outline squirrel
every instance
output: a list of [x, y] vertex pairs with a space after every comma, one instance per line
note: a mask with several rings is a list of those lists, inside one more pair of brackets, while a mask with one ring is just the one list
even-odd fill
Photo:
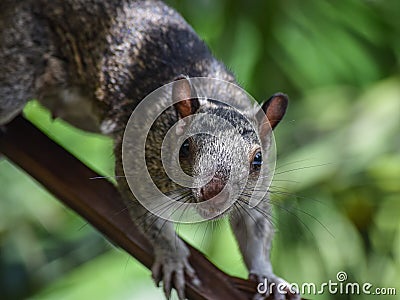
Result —
[[[50, 110], [53, 116], [60, 118], [81, 129], [107, 135], [113, 138], [116, 162], [115, 175], [125, 174], [122, 155], [124, 131], [133, 111], [148, 94], [165, 84], [172, 82], [172, 93], [162, 101], [176, 103], [159, 116], [149, 132], [146, 142], [146, 162], [153, 180], [163, 193], [175, 192], [198, 203], [217, 197], [219, 202], [226, 202], [230, 194], [222, 193], [233, 166], [239, 159], [250, 168], [249, 178], [241, 197], [247, 200], [246, 193], [250, 193], [263, 160], [261, 153], [263, 135], [268, 135], [284, 116], [288, 101], [287, 95], [278, 93], [262, 104], [261, 109], [265, 116], [256, 132], [249, 122], [243, 120], [242, 112], [218, 101], [197, 98], [191, 77], [216, 78], [236, 85], [235, 77], [221, 62], [214, 58], [209, 49], [181, 15], [161, 1], [153, 0], [136, 1], [132, 0], [26, 0], [20, 1], [2, 0], [0, 4], [0, 126], [10, 121], [21, 111], [28, 100], [37, 99]], [[189, 251], [174, 229], [173, 224], [149, 212], [136, 198], [129, 187], [126, 176], [117, 176], [119, 190], [126, 201], [131, 217], [154, 247], [155, 260], [152, 269], [152, 276], [157, 285], [162, 282], [165, 295], [169, 299], [172, 287], [176, 289], [179, 299], [184, 299], [185, 279], [195, 284], [202, 284], [189, 262]], [[234, 205], [220, 215], [228, 216], [249, 274], [249, 278], [262, 282], [266, 279], [275, 286], [271, 292], [276, 299], [300, 299], [299, 294], [291, 289], [288, 283], [274, 274], [269, 255], [274, 230], [269, 218], [271, 206], [267, 192], [257, 206], [252, 208], [242, 205]], [[179, 151], [182, 168], [195, 179], [212, 170], [214, 175], [202, 187], [179, 189], [164, 172], [159, 155], [162, 140], [171, 126], [178, 121], [204, 112], [221, 117], [239, 130], [247, 145], [242, 150], [247, 155], [244, 159], [236, 153], [239, 146], [232, 140], [222, 141], [205, 135], [195, 135], [182, 144]], [[227, 87], [216, 91], [218, 99], [225, 99], [228, 103], [239, 96]], [[250, 120], [257, 119], [257, 111], [236, 99]], [[193, 127], [203, 118], [184, 123], [183, 127]], [[278, 284], [284, 286], [285, 296], [277, 290]], [[257, 299], [268, 296], [269, 292], [255, 295]], [[207, 208], [202, 207], [203, 216], [207, 214]], [[154, 107], [146, 107], [150, 112]]]

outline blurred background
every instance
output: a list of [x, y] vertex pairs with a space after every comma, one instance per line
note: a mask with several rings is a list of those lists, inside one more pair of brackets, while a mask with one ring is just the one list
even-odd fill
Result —
[[[170, 0], [169, 4], [179, 10], [210, 47], [215, 55], [235, 72], [240, 84], [261, 102], [277, 91], [287, 92], [291, 100], [288, 114], [275, 131], [278, 153], [278, 168], [273, 184], [274, 221], [277, 231], [273, 244], [272, 259], [275, 272], [290, 282], [319, 284], [330, 280], [336, 282], [337, 272], [344, 271], [348, 277], [347, 282], [370, 283], [375, 287], [395, 287], [400, 294], [400, 8], [398, 0], [296, 1]], [[0, 299], [162, 299], [161, 291], [153, 287], [149, 272], [134, 259], [112, 245], [81, 218], [64, 206], [25, 173], [4, 158], [0, 162]], [[25, 108], [25, 115], [40, 128], [91, 167], [105, 175], [113, 175], [112, 143], [109, 139], [79, 131], [59, 121], [51, 122], [48, 113], [33, 101]], [[179, 233], [202, 251], [218, 266], [231, 275], [247, 277], [245, 269], [226, 221], [222, 221], [218, 226], [203, 225], [179, 226]], [[399, 296], [325, 295], [305, 295], [311, 299], [395, 299]]]

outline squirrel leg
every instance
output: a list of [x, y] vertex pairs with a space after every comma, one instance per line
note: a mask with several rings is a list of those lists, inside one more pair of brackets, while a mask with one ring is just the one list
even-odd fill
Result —
[[272, 293], [275, 300], [280, 300], [288, 299], [291, 300], [300, 300], [300, 294], [294, 293], [289, 283], [275, 275], [273, 272], [270, 257], [270, 251], [271, 243], [274, 231], [272, 224], [268, 217], [270, 213], [269, 205], [267, 201], [263, 201], [257, 207], [253, 208], [242, 207], [246, 210], [236, 214], [231, 214], [230, 223], [236, 238], [245, 263], [249, 273], [249, 278], [258, 282], [258, 289], [263, 292], [256, 294], [253, 299], [264, 299]]
[[[187, 246], [179, 237], [176, 233], [172, 222], [163, 219], [147, 210], [133, 195], [124, 176], [117, 176], [118, 188], [125, 202], [131, 218], [144, 235], [153, 246], [155, 258], [151, 269], [153, 278], [157, 286], [162, 282], [165, 295], [169, 300], [172, 288], [176, 289], [179, 299], [181, 300], [185, 299], [185, 282], [187, 278], [193, 285], [200, 285], [200, 281], [197, 277], [195, 272], [189, 261], [190, 252]], [[122, 163], [122, 138], [117, 138], [115, 151], [116, 159], [115, 173], [119, 175], [124, 174], [124, 169]]]
[[[200, 282], [195, 272], [188, 260], [190, 253], [188, 248], [176, 234], [171, 223], [163, 225], [164, 229], [159, 229], [159, 224], [151, 227], [150, 232], [156, 230], [158, 237], [154, 239], [153, 243], [155, 255], [155, 261], [152, 267], [152, 276], [157, 286], [162, 280], [164, 292], [168, 300], [170, 297], [171, 289], [173, 284], [178, 294], [179, 299], [185, 299], [184, 289], [185, 287], [185, 275], [197, 286]], [[158, 218], [156, 223], [161, 223]]]
[[188, 260], [190, 254], [189, 250], [185, 244], [177, 235], [172, 223], [150, 213], [136, 200], [130, 197], [127, 203], [128, 209], [133, 220], [139, 228], [152, 244], [154, 249], [155, 259], [151, 270], [153, 279], [158, 287], [162, 281], [164, 293], [167, 299], [170, 299], [172, 287], [176, 289], [179, 299], [181, 300], [185, 299], [185, 277], [190, 279], [193, 284], [199, 285], [200, 281], [197, 277], [195, 272]]

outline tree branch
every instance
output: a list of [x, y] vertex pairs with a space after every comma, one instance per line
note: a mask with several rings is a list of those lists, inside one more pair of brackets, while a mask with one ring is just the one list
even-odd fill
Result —
[[[20, 116], [5, 126], [5, 130], [0, 133], [0, 151], [39, 182], [62, 202], [80, 215], [113, 242], [122, 248], [148, 268], [152, 265], [154, 258], [152, 247], [146, 239], [138, 230], [130, 218], [121, 198], [115, 186], [107, 180], [89, 180], [98, 175], [53, 141], [22, 117]], [[196, 249], [188, 245], [191, 252], [190, 261], [202, 282], [202, 287], [193, 286], [189, 283], [186, 284], [186, 294], [189, 299], [235, 299], [239, 300], [250, 299], [256, 293], [256, 283], [249, 281], [229, 276], [220, 270], [209, 261]]]

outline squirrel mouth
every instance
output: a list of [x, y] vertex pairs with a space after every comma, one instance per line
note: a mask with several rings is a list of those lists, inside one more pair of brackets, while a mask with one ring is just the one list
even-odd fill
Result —
[[208, 199], [200, 198], [196, 208], [198, 212], [203, 218], [208, 219], [214, 219], [222, 216], [230, 207], [233, 203], [231, 199], [232, 192], [229, 183], [225, 187], [212, 197]]

